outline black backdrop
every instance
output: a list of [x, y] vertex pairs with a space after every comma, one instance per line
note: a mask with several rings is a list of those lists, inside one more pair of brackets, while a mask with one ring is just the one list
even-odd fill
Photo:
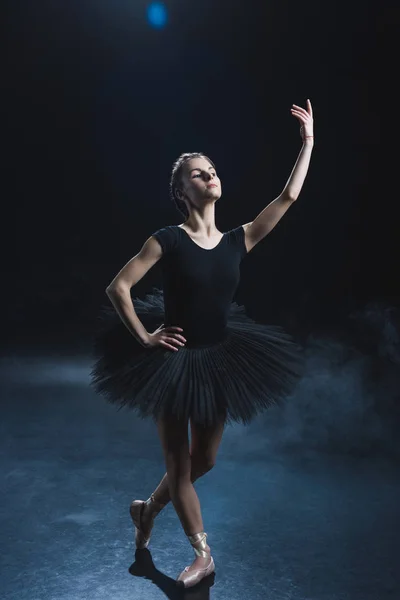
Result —
[[[60, 4], [45, 0], [40, 3], [14, 2], [3, 5], [6, 29], [6, 59], [3, 71], [3, 186], [2, 202], [3, 246], [2, 292], [3, 341], [36, 339], [47, 335], [85, 337], [90, 331], [107, 284], [156, 228], [183, 220], [167, 196], [171, 162], [183, 151], [204, 151], [215, 161], [223, 184], [223, 195], [217, 206], [217, 226], [223, 230], [251, 220], [284, 186], [301, 146], [297, 121], [289, 113], [292, 102], [305, 106], [307, 96], [313, 103], [316, 139], [309, 173], [298, 201], [273, 232], [243, 262], [242, 283], [237, 296], [255, 316], [273, 321], [297, 323], [309, 331], [317, 327], [333, 327], [355, 310], [376, 302], [391, 306], [399, 305], [397, 193], [398, 166], [395, 130], [398, 112], [395, 83], [399, 9], [386, 3], [321, 3], [213, 1], [168, 3], [169, 21], [165, 30], [152, 30], [146, 21], [146, 2], [71, 2]], [[156, 268], [136, 288], [141, 295], [160, 278]]]

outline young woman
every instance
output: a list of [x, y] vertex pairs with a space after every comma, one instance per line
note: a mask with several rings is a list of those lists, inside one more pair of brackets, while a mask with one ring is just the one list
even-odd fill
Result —
[[[152, 417], [156, 423], [165, 459], [166, 473], [147, 501], [134, 500], [129, 509], [135, 528], [136, 548], [148, 547], [155, 516], [171, 500], [195, 553], [195, 561], [183, 570], [177, 580], [186, 587], [192, 586], [214, 571], [214, 563], [204, 530], [199, 501], [193, 483], [213, 467], [225, 425], [232, 421], [246, 423], [289, 392], [300, 373], [300, 353], [288, 335], [278, 327], [254, 322], [233, 300], [239, 281], [241, 260], [270, 232], [298, 197], [308, 170], [313, 144], [313, 119], [311, 103], [308, 99], [306, 110], [294, 104], [290, 112], [301, 122], [300, 132], [303, 144], [292, 172], [281, 194], [252, 221], [222, 234], [215, 226], [215, 203], [221, 196], [221, 184], [214, 163], [202, 153], [182, 154], [174, 164], [170, 185], [171, 197], [185, 217], [184, 223], [160, 228], [148, 238], [139, 252], [119, 272], [106, 290], [112, 305], [103, 309], [102, 325], [95, 337], [96, 360], [91, 373], [93, 387], [111, 402], [136, 410], [141, 417]], [[131, 289], [159, 259], [163, 269], [163, 290], [156, 289], [143, 300], [131, 297]], [[188, 424], [191, 428], [191, 443], [189, 447]]]

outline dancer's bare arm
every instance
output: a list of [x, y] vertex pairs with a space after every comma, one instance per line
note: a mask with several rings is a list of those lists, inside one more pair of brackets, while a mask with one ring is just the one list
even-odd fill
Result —
[[120, 271], [106, 288], [106, 292], [115, 309], [123, 322], [133, 336], [144, 346], [149, 345], [149, 334], [138, 317], [134, 309], [130, 291], [158, 261], [162, 255], [162, 250], [158, 241], [152, 236], [146, 240], [138, 254], [133, 257]]
[[118, 292], [130, 292], [130, 289], [140, 281], [144, 276], [157, 262], [162, 256], [162, 249], [155, 237], [150, 236], [145, 242], [138, 254], [131, 258], [106, 288], [106, 294]]

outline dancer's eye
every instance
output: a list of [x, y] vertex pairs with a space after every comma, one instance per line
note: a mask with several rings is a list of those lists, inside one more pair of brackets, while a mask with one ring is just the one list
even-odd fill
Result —
[[[193, 175], [193, 179], [195, 177], [197, 177], [201, 176], [201, 173]], [[215, 177], [218, 175], [215, 173], [209, 173]]]

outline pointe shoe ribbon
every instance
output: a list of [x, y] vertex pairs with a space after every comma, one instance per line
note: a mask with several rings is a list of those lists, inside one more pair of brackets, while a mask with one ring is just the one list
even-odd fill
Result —
[[207, 544], [206, 540], [207, 536], [206, 532], [201, 532], [188, 537], [197, 556], [210, 559], [209, 564], [204, 568], [197, 568], [189, 570], [191, 566], [186, 566], [177, 579], [178, 582], [182, 582], [185, 588], [192, 587], [199, 583], [204, 578], [211, 574], [215, 569], [214, 561], [210, 553], [205, 550]]

